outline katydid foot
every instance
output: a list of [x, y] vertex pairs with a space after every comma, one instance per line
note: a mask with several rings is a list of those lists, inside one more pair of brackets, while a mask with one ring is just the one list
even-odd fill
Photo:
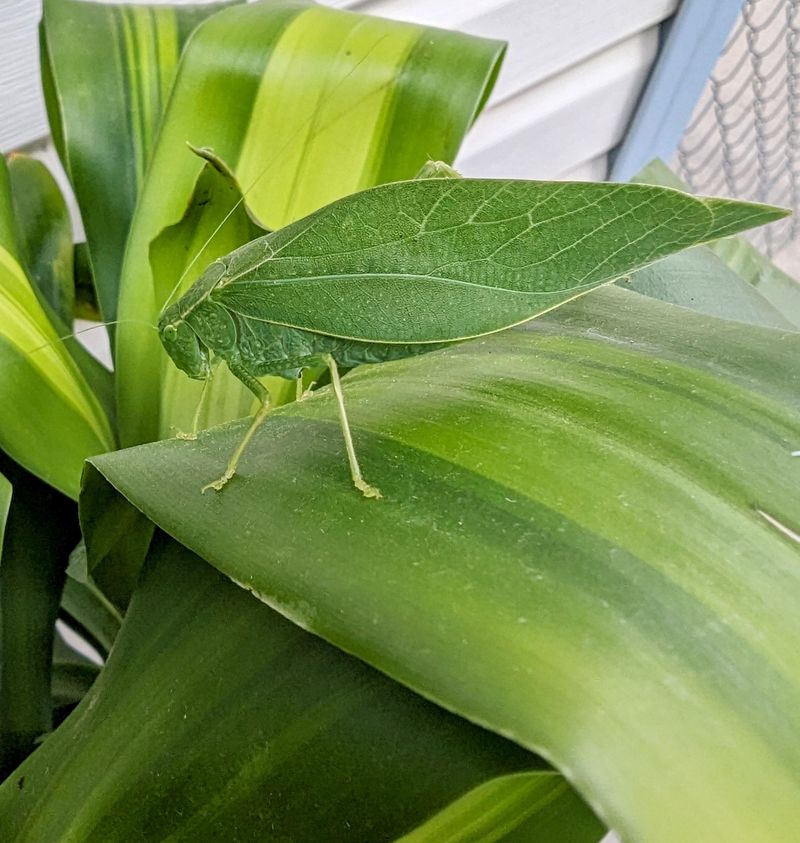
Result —
[[222, 490], [225, 485], [232, 479], [235, 474], [235, 468], [232, 469], [228, 468], [222, 476], [216, 480], [209, 483], [202, 487], [201, 493], [204, 493], [210, 489], [212, 489], [218, 492]]
[[382, 499], [383, 495], [378, 488], [366, 482], [363, 477], [353, 477], [353, 482], [356, 488], [361, 491], [364, 497], [371, 499]]

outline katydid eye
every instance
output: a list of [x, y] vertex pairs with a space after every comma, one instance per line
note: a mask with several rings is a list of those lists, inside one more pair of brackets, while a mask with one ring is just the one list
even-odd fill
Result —
[[169, 340], [173, 340], [177, 337], [178, 331], [177, 326], [173, 324], [169, 324], [164, 327], [163, 332], [165, 339]]

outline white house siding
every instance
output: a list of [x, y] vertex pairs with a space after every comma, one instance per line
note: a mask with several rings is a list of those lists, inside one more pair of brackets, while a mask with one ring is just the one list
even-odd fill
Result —
[[[674, 11], [678, 0], [512, 0], [324, 0], [330, 5], [455, 29], [509, 41], [509, 52], [490, 103], [467, 140], [457, 163], [468, 175], [543, 178], [604, 178], [606, 171], [606, 153], [620, 140], [657, 49], [658, 24]], [[35, 142], [48, 134], [39, 81], [36, 27], [42, 0], [0, 0], [0, 37], [5, 48], [0, 58], [0, 150], [6, 152]]]
[[[555, 175], [562, 176], [590, 161], [604, 160], [606, 152], [621, 139], [657, 50], [657, 29], [649, 28], [495, 104], [480, 119], [462, 147], [459, 163], [466, 174], [504, 177], [548, 178]], [[594, 170], [604, 177], [606, 168], [595, 163]], [[509, 162], [513, 162], [514, 172], [508, 173]]]
[[5, 152], [37, 138], [47, 131], [39, 81], [38, 60], [37, 25], [40, 14], [40, 0], [0, 0], [0, 43], [2, 47], [0, 54], [0, 150]]

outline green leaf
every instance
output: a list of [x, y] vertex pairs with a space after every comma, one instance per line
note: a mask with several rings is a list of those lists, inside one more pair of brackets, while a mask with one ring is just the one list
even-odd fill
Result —
[[65, 325], [71, 325], [75, 294], [73, 267], [73, 247], [72, 226], [66, 203], [56, 182], [44, 164], [30, 157], [17, 154], [9, 157], [8, 166], [15, 215], [20, 235], [20, 248], [27, 273], [44, 299]]
[[100, 306], [105, 320], [116, 319], [119, 278], [128, 230], [183, 45], [198, 23], [229, 3], [170, 6], [118, 5], [70, 0], [45, 0], [40, 32], [42, 72], [49, 119], [56, 146], [74, 188], [87, 237]]
[[89, 257], [87, 244], [83, 242], [74, 244], [74, 264], [73, 268], [75, 280], [75, 318], [81, 318], [98, 322], [102, 320], [99, 308], [91, 263]]
[[798, 329], [800, 328], [800, 283], [781, 270], [744, 238], [729, 238], [713, 244], [714, 251], [725, 263], [746, 280], [788, 320]]
[[785, 330], [796, 330], [795, 326], [778, 312], [755, 288], [736, 273], [709, 247], [698, 247], [669, 257], [636, 271], [629, 280], [629, 288], [639, 293], [716, 317]]
[[136, 584], [153, 535], [153, 525], [133, 506], [122, 498], [109, 499], [104, 490], [91, 483], [84, 483], [81, 492], [80, 520], [86, 555], [75, 553], [71, 559], [70, 572], [75, 578], [87, 584], [96, 585], [117, 611], [123, 612], [127, 606]]
[[107, 655], [119, 631], [122, 619], [121, 615], [98, 587], [87, 571], [80, 577], [76, 576], [74, 562], [75, 554], [85, 556], [85, 549], [82, 542], [72, 553], [61, 600], [62, 615], [67, 617], [69, 625], [90, 643], [103, 656]]
[[78, 536], [77, 512], [74, 503], [18, 467], [0, 453], [0, 471], [11, 481], [14, 490], [2, 543], [0, 562], [0, 777], [4, 777], [32, 751], [37, 739], [52, 728], [51, 669], [54, 624], [56, 619], [68, 553]]
[[[243, 189], [249, 210], [268, 228], [276, 229], [344, 195], [389, 180], [413, 177], [430, 156], [451, 162], [494, 81], [504, 47], [499, 42], [332, 9], [296, 0], [235, 6], [212, 17], [196, 30], [183, 55], [126, 249], [119, 308], [119, 318], [153, 325], [171, 292], [187, 287], [194, 275], [178, 273], [173, 257], [161, 262], [151, 249], [165, 230], [198, 213], [189, 206], [205, 163], [186, 148], [186, 141], [210, 151]], [[117, 330], [120, 424], [123, 442], [134, 443], [162, 436], [172, 426], [184, 427], [197, 401], [197, 389], [176, 378], [161, 389], [168, 407], [162, 407], [154, 384], [162, 383], [166, 360], [155, 333], [140, 324], [122, 324]], [[244, 391], [222, 376], [212, 388], [212, 406], [217, 389], [225, 393], [212, 420], [220, 422], [239, 414]], [[195, 269], [233, 248], [225, 237], [212, 239]]]
[[369, 502], [352, 490], [331, 391], [272, 413], [248, 447], [236, 478], [219, 495], [198, 495], [199, 487], [218, 474], [245, 427], [240, 423], [209, 431], [196, 442], [167, 441], [96, 458], [90, 463], [158, 525], [286, 616], [435, 701], [546, 755], [624, 839], [670, 843], [679, 840], [773, 843], [800, 822], [800, 651], [800, 566], [796, 536], [800, 531], [800, 461], [791, 454], [800, 448], [800, 336], [706, 317], [614, 288], [594, 293], [520, 329], [405, 361], [360, 369], [344, 381], [355, 441], [365, 475], [380, 486], [387, 500]]
[[88, 692], [100, 672], [100, 666], [70, 647], [57, 632], [53, 642], [53, 659], [51, 685], [53, 712], [53, 726], [58, 726]]
[[16, 230], [14, 252], [17, 262], [24, 270], [47, 317], [108, 416], [112, 418], [115, 410], [111, 375], [74, 337], [70, 337], [75, 301], [75, 267], [81, 268], [78, 253], [72, 243], [72, 227], [66, 203], [57, 184], [44, 164], [25, 155], [15, 154], [8, 158], [9, 187], [12, 200], [9, 220]]
[[[800, 283], [782, 271], [757, 249], [745, 237], [732, 237], [720, 240], [710, 245], [711, 250], [733, 271], [750, 284], [787, 320], [793, 324], [796, 328], [800, 328]], [[634, 178], [638, 182], [668, 186], [687, 191], [687, 185], [671, 171], [663, 161], [655, 159]]]
[[219, 281], [208, 297], [239, 316], [344, 338], [377, 343], [431, 343], [452, 341], [496, 331], [534, 317], [633, 270], [688, 247], [786, 216], [783, 209], [712, 198], [700, 199], [666, 188], [635, 185], [464, 179], [424, 179], [386, 185], [346, 197], [296, 223], [246, 245], [209, 269]]
[[63, 342], [20, 264], [20, 249], [15, 236], [15, 220], [7, 167], [4, 160], [0, 160], [0, 396], [0, 448], [27, 469], [63, 492], [76, 498], [83, 462], [87, 456], [110, 450], [114, 447], [114, 439], [107, 416], [86, 375], [94, 371], [94, 364], [78, 365]]
[[[528, 752], [428, 703], [365, 665], [297, 628], [175, 543], [165, 541], [158, 538], [108, 664], [78, 709], [0, 789], [0, 814], [6, 839], [18, 842], [73, 839], [106, 843], [136, 839], [185, 841], [246, 840], [336, 841], [342, 843], [396, 839], [472, 789], [503, 775], [518, 773], [516, 780], [495, 782], [495, 798], [487, 800], [507, 830], [539, 811], [543, 836], [532, 832], [529, 841], [571, 840], [596, 843], [602, 828], [556, 773]], [[450, 825], [464, 828], [473, 818], [467, 814]]]
[[508, 843], [577, 843], [582, 840], [597, 843], [602, 827], [594, 816], [582, 807], [577, 796], [563, 779], [557, 784], [549, 777], [522, 773], [499, 777], [479, 786], [454, 802], [432, 818], [399, 839], [396, 843], [493, 843], [497, 841]]

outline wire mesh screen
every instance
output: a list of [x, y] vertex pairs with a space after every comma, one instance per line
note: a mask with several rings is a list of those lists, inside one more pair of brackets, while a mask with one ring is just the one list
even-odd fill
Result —
[[800, 246], [800, 126], [800, 0], [746, 0], [738, 21], [700, 99], [678, 150], [677, 163], [680, 174], [697, 192], [733, 196], [790, 207], [796, 212], [793, 217], [762, 229], [752, 237], [771, 257], [788, 250], [796, 256]]

